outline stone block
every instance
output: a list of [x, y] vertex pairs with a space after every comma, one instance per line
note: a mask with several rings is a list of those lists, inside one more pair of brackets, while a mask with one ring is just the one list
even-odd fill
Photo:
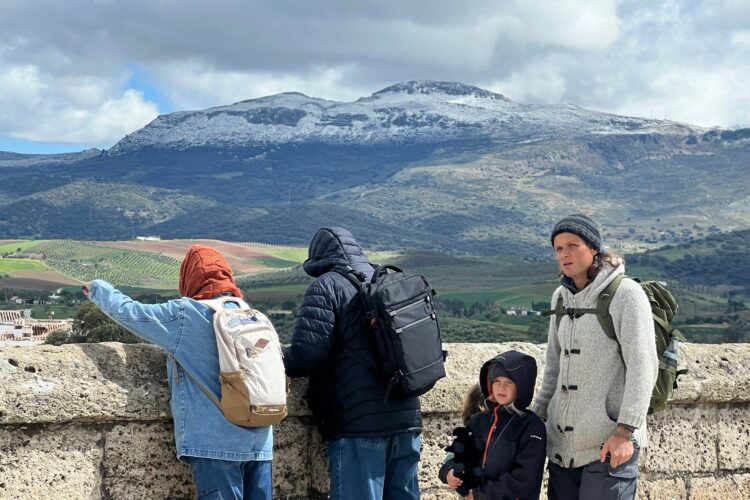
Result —
[[94, 421], [126, 419], [137, 420], [165, 419], [169, 417], [169, 394], [166, 382], [166, 368], [164, 352], [148, 344], [125, 345], [117, 343], [52, 346], [42, 345], [25, 348], [5, 348], [0, 350], [0, 424], [54, 423], [85, 420]]
[[690, 500], [719, 500], [742, 499], [750, 498], [750, 474], [739, 474], [720, 477], [694, 477], [690, 479]]
[[712, 472], [718, 468], [716, 449], [718, 436], [717, 411], [713, 406], [684, 406], [676, 405], [656, 414], [649, 421], [649, 442], [644, 469], [649, 472], [665, 473], [686, 472]]
[[301, 378], [291, 379], [290, 391], [289, 391], [287, 399], [288, 412], [289, 416], [312, 416], [312, 412], [308, 408], [306, 395], [308, 386], [308, 378], [306, 377]]
[[646, 475], [642, 473], [638, 481], [637, 492], [636, 498], [639, 500], [688, 500], [687, 488], [684, 480], [680, 478], [662, 479], [648, 479]]
[[[303, 422], [299, 417], [288, 417], [274, 428], [274, 461], [273, 465], [274, 479], [274, 496], [282, 497], [306, 492], [311, 489], [312, 472], [311, 474], [310, 452], [313, 429], [309, 422]], [[322, 460], [326, 456], [320, 456]]]
[[444, 448], [452, 442], [452, 430], [462, 424], [459, 414], [452, 415], [434, 415], [429, 419], [425, 419], [423, 423], [421, 457], [418, 469], [420, 487], [426, 489], [442, 489], [444, 486], [438, 477], [438, 472], [444, 461], [446, 454]]
[[190, 467], [177, 459], [172, 426], [169, 422], [152, 424], [132, 423], [125, 425], [117, 425], [104, 432], [104, 447], [105, 451], [104, 466], [104, 490], [110, 498], [192, 498], [194, 491]]
[[102, 498], [102, 479], [100, 471], [103, 456], [102, 433], [79, 427], [64, 427], [56, 426], [37, 428], [0, 426], [0, 498], [24, 500], [33, 499], [67, 500], [75, 498]]
[[704, 344], [687, 344], [686, 349], [679, 351], [689, 371], [687, 375], [680, 377], [679, 386], [674, 395], [674, 401], [684, 403], [697, 402], [706, 403], [747, 402], [750, 395], [750, 347], [746, 344], [722, 344], [718, 345]]
[[747, 469], [747, 452], [750, 448], [750, 408], [745, 405], [737, 407], [720, 407], [718, 411], [719, 419], [719, 470], [730, 470]]

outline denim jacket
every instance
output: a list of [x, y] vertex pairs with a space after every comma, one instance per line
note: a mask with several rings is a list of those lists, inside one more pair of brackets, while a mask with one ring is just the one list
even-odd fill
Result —
[[121, 293], [104, 280], [96, 280], [91, 283], [90, 299], [108, 316], [120, 325], [147, 341], [160, 347], [167, 352], [167, 372], [171, 396], [170, 407], [173, 418], [178, 459], [188, 456], [235, 461], [272, 460], [273, 435], [271, 426], [249, 428], [233, 425], [193, 381], [191, 377], [220, 398], [219, 367], [218, 355], [212, 321], [213, 312], [208, 306], [189, 298], [182, 298], [155, 305], [142, 304]]

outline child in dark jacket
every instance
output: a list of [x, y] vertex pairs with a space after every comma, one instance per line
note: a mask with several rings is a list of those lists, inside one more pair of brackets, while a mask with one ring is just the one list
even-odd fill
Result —
[[[480, 440], [481, 466], [479, 485], [471, 489], [465, 497], [469, 499], [538, 499], [540, 494], [546, 451], [546, 434], [545, 425], [537, 415], [527, 408], [532, 399], [537, 371], [535, 359], [518, 351], [508, 351], [486, 362], [480, 370], [480, 386], [487, 401], [487, 410], [471, 416], [467, 428], [471, 434]], [[451, 459], [441, 467], [439, 478], [455, 490], [463, 484], [462, 479], [454, 475], [455, 461]]]

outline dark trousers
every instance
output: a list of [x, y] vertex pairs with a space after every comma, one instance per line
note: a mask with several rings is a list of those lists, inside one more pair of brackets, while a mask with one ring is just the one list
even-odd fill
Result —
[[549, 465], [548, 500], [634, 500], [639, 472], [637, 463], [639, 451], [636, 447], [630, 460], [613, 469], [609, 464], [609, 460], [603, 463], [598, 460], [584, 466], [575, 468], [563, 468], [550, 461]]

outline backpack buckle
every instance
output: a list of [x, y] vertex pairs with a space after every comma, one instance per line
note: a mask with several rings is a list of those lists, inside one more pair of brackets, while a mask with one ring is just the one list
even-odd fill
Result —
[[574, 319], [575, 315], [576, 315], [575, 308], [566, 308], [565, 311], [565, 313], [571, 320]]

